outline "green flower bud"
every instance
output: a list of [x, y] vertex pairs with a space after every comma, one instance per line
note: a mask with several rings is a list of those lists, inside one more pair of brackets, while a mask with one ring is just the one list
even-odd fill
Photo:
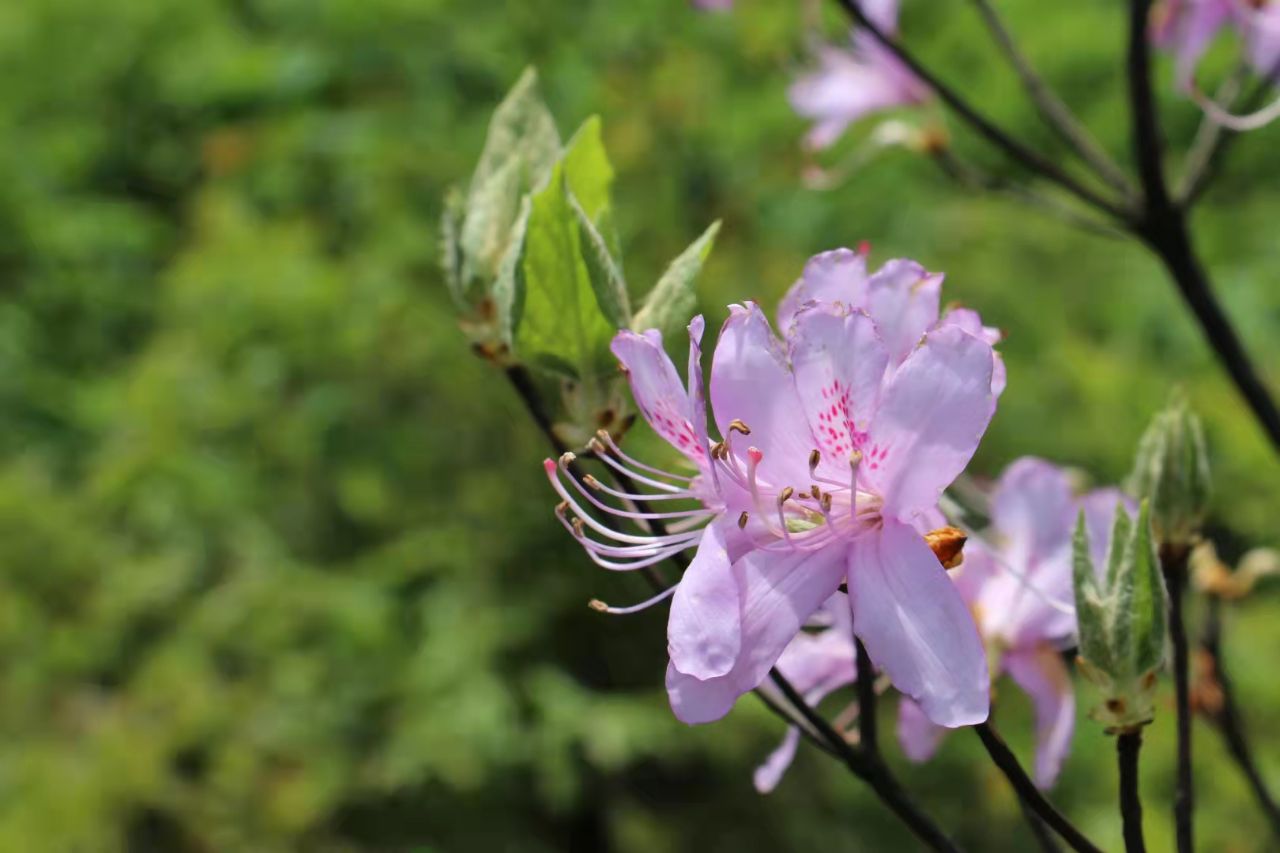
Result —
[[1093, 718], [1105, 724], [1109, 733], [1128, 732], [1152, 721], [1154, 714], [1153, 700], [1157, 674], [1164, 661], [1167, 609], [1166, 591], [1153, 544], [1150, 503], [1143, 500], [1136, 525], [1122, 506], [1117, 508], [1105, 569], [1102, 573], [1093, 566], [1083, 512], [1080, 517], [1073, 541], [1073, 575], [1079, 635], [1079, 663], [1081, 674], [1101, 689], [1103, 702], [1090, 713]]
[[1209, 466], [1201, 422], [1190, 408], [1184, 395], [1175, 391], [1167, 407], [1156, 415], [1140, 441], [1133, 470], [1128, 481], [1128, 491], [1136, 497], [1148, 499], [1151, 503], [1153, 532], [1158, 546], [1184, 552], [1196, 543], [1207, 510], [1211, 487]]

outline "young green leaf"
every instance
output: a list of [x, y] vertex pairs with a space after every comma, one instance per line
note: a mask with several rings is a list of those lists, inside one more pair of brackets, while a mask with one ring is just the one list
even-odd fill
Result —
[[696, 305], [694, 282], [713, 244], [720, 225], [717, 220], [701, 236], [673, 261], [647, 297], [644, 305], [635, 317], [631, 328], [642, 331], [652, 328], [658, 329], [665, 335], [676, 331], [687, 323], [694, 312]]
[[571, 192], [569, 202], [577, 220], [582, 255], [591, 285], [601, 310], [615, 328], [628, 328], [631, 318], [629, 298], [624, 278], [620, 266], [613, 256], [609, 246], [601, 232], [588, 216]]
[[524, 250], [524, 308], [512, 317], [517, 349], [529, 360], [565, 372], [571, 366], [571, 375], [585, 382], [607, 369], [607, 346], [616, 328], [601, 309], [584, 256], [579, 221], [570, 201], [570, 192], [587, 218], [597, 222], [607, 211], [613, 173], [604, 151], [598, 120], [590, 120], [576, 133], [547, 185], [533, 196]]
[[527, 167], [525, 171], [531, 186], [537, 187], [541, 182], [538, 178], [549, 172], [560, 155], [560, 141], [553, 117], [543, 101], [538, 89], [537, 72], [532, 68], [527, 68], [494, 113], [490, 123], [484, 148], [472, 178], [468, 208], [473, 206], [474, 197], [493, 175], [514, 158], [520, 158]]
[[479, 186], [473, 183], [460, 239], [464, 262], [463, 271], [464, 281], [478, 278], [486, 282], [492, 281], [507, 247], [507, 243], [519, 208], [523, 165], [519, 157], [512, 157], [501, 166], [486, 176]]
[[523, 300], [525, 291], [524, 266], [526, 238], [531, 211], [531, 199], [527, 194], [521, 201], [516, 220], [512, 227], [506, 249], [499, 263], [491, 291], [500, 338], [505, 343], [509, 345], [513, 342], [515, 329], [518, 325], [523, 308]]
[[465, 308], [465, 282], [463, 278], [463, 258], [460, 241], [460, 237], [464, 215], [464, 204], [462, 194], [454, 187], [446, 195], [441, 216], [440, 237], [441, 266], [445, 283], [456, 305], [460, 308]]

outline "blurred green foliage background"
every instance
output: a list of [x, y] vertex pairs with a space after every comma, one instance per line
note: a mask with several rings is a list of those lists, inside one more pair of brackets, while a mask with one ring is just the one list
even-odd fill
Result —
[[[1142, 426], [1176, 381], [1184, 384], [1207, 422], [1219, 484], [1214, 516], [1226, 553], [1276, 541], [1277, 462], [1154, 261], [1136, 247], [1083, 234], [1015, 203], [959, 191], [923, 158], [891, 152], [829, 193], [803, 188], [802, 126], [783, 98], [804, 41], [798, 4], [744, 0], [734, 15], [696, 15], [680, 0], [624, 4], [568, 0], [40, 0], [0, 5], [0, 696], [0, 850], [69, 851], [901, 849], [910, 839], [861, 786], [809, 750], [773, 796], [756, 795], [749, 773], [781, 734], [779, 723], [749, 699], [722, 724], [690, 730], [671, 719], [662, 690], [664, 613], [605, 619], [583, 606], [592, 595], [623, 603], [643, 596], [638, 579], [595, 572], [555, 523], [539, 463], [546, 449], [499, 373], [470, 355], [438, 276], [435, 229], [445, 189], [470, 175], [491, 110], [525, 65], [537, 65], [563, 134], [596, 112], [619, 176], [614, 199], [631, 281], [648, 282], [714, 218], [726, 221], [699, 287], [713, 329], [732, 300], [775, 301], [813, 251], [870, 240], [877, 260], [904, 254], [949, 274], [946, 291], [1006, 330], [1010, 388], [972, 470], [991, 476], [1016, 455], [1034, 453], [1082, 467], [1104, 483], [1122, 476]], [[1194, 222], [1220, 294], [1272, 386], [1280, 388], [1276, 128], [1245, 137]], [[1102, 0], [1059, 6], [1003, 2], [1027, 52], [1119, 157], [1127, 151], [1120, 68], [1122, 9]], [[1025, 849], [1030, 843], [1009, 790], [968, 733], [957, 734], [930, 766], [899, 765], [905, 781], [959, 838], [978, 849]], [[964, 4], [906, 3], [906, 37], [999, 120], [1062, 160]], [[1275, 593], [1232, 612], [1227, 643], [1265, 772], [1280, 787]], [[1271, 848], [1265, 827], [1210, 728], [1197, 729], [1200, 834], [1206, 850]], [[1112, 745], [1084, 716], [1056, 799], [1109, 849], [1118, 844]], [[1171, 840], [1172, 718], [1166, 701], [1143, 756], [1149, 837], [1156, 850]], [[1172, 148], [1184, 148], [1199, 118], [1160, 71]], [[1025, 757], [1029, 744], [1025, 708], [1010, 690], [1001, 726]], [[1008, 168], [957, 129], [957, 150], [996, 171]]]

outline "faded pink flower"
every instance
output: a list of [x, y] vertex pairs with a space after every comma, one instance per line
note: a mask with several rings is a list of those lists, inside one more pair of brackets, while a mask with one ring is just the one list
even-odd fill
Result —
[[[792, 299], [785, 344], [755, 304], [733, 305], [716, 345], [709, 392], [721, 441], [710, 446], [699, 389], [698, 350], [702, 321], [691, 325], [690, 388], [682, 387], [656, 333], [620, 332], [614, 343], [644, 418], [696, 466], [695, 477], [676, 477], [632, 460], [615, 447], [607, 460], [655, 493], [629, 496], [592, 481], [573, 494], [561, 481], [558, 465], [548, 459], [546, 471], [563, 500], [559, 513], [600, 565], [621, 570], [650, 564], [696, 543], [698, 551], [672, 597], [668, 631], [668, 690], [675, 715], [689, 723], [709, 722], [727, 714], [739, 696], [757, 687], [811, 615], [847, 581], [854, 631], [899, 690], [916, 698], [932, 721], [950, 727], [984, 720], [988, 710], [987, 669], [982, 646], [966, 605], [921, 534], [941, 522], [937, 504], [942, 491], [965, 467], [995, 410], [993, 347], [985, 335], [968, 332], [965, 322], [939, 322], [936, 291], [941, 279], [908, 262], [892, 262], [867, 281], [867, 308], [819, 298]], [[614, 508], [602, 498], [698, 501], [698, 508], [664, 513], [676, 529], [662, 537], [619, 534], [593, 520], [579, 496], [596, 510], [631, 518], [648, 515]], [[817, 257], [796, 288], [816, 288], [815, 270], [841, 266], [853, 252]]]
[[[890, 51], [879, 43], [870, 33], [859, 30], [853, 33], [849, 47], [826, 45], [816, 51], [816, 67], [796, 80], [789, 89], [789, 99], [794, 110], [802, 117], [814, 121], [814, 126], [805, 139], [812, 149], [826, 149], [837, 140], [851, 123], [866, 115], [896, 107], [923, 103], [929, 98], [930, 89]], [[897, 32], [897, 0], [863, 0], [862, 6], [869, 19], [884, 33], [891, 35]]]
[[[986, 536], [991, 545], [973, 538], [966, 546], [964, 564], [952, 575], [973, 610], [993, 665], [993, 678], [1004, 672], [1032, 699], [1036, 718], [1037, 748], [1033, 778], [1040, 787], [1053, 785], [1068, 751], [1074, 726], [1075, 710], [1071, 679], [1060, 652], [1074, 643], [1076, 626], [1072, 593], [1071, 540], [1077, 514], [1085, 512], [1092, 550], [1105, 554], [1109, 544], [1111, 523], [1117, 503], [1126, 500], [1117, 489], [1100, 489], [1075, 498], [1067, 472], [1041, 459], [1026, 457], [1013, 462], [1001, 477], [992, 496], [992, 525]], [[899, 711], [898, 736], [908, 757], [920, 762], [932, 756], [944, 731], [930, 723], [910, 699], [903, 698]]]
[[1280, 71], [1280, 3], [1275, 0], [1166, 0], [1153, 11], [1151, 35], [1158, 46], [1174, 54], [1177, 62], [1177, 79], [1180, 86], [1187, 89], [1193, 88], [1195, 71], [1201, 57], [1224, 27], [1232, 27], [1241, 39], [1245, 54], [1254, 70], [1261, 75], [1274, 78]]

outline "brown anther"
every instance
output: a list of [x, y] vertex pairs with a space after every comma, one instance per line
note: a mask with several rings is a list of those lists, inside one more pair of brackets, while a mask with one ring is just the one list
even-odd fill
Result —
[[830, 493], [822, 493], [820, 500], [822, 509], [824, 513], [829, 513], [832, 505], [832, 497]]
[[853, 450], [849, 456], [849, 463], [851, 467], [855, 468], [860, 464], [863, 459], [864, 455], [861, 450]]
[[556, 515], [562, 515], [568, 511], [569, 505], [567, 501], [562, 501], [556, 505], [555, 510]]
[[602, 487], [598, 480], [593, 475], [587, 474], [582, 477], [583, 483], [590, 488], [598, 491], [602, 489]]
[[588, 441], [587, 446], [594, 454], [603, 455], [606, 453], [606, 448], [603, 442], [594, 437]]
[[733, 419], [730, 423], [728, 429], [729, 432], [736, 431], [744, 435], [751, 435], [751, 430], [741, 419]]
[[574, 518], [571, 524], [575, 535], [579, 538], [585, 538], [584, 523], [581, 518]]
[[820, 488], [815, 484], [811, 484], [810, 495], [816, 500], [821, 500], [822, 494]]
[[821, 455], [819, 450], [815, 448], [811, 452], [809, 458], [809, 468], [811, 475], [821, 461]]
[[738, 527], [743, 530], [747, 526], [749, 519], [749, 515], [747, 511], [743, 511], [740, 515], [737, 521]]
[[726, 455], [726, 445], [722, 440], [712, 445], [711, 450], [711, 454], [713, 458], [723, 460]]
[[608, 612], [608, 605], [604, 602], [598, 599], [593, 599], [588, 602], [588, 606], [592, 609], [598, 612]]
[[560, 456], [559, 464], [563, 466], [571, 465], [577, 458], [575, 454], [571, 452], [566, 452]]
[[791, 498], [794, 493], [794, 489], [789, 486], [783, 489], [778, 498], [779, 504], [784, 503]]
[[955, 527], [945, 526], [929, 532], [925, 534], [925, 540], [940, 562], [945, 569], [951, 569], [959, 566], [963, 561], [962, 550], [967, 540], [967, 534]]

